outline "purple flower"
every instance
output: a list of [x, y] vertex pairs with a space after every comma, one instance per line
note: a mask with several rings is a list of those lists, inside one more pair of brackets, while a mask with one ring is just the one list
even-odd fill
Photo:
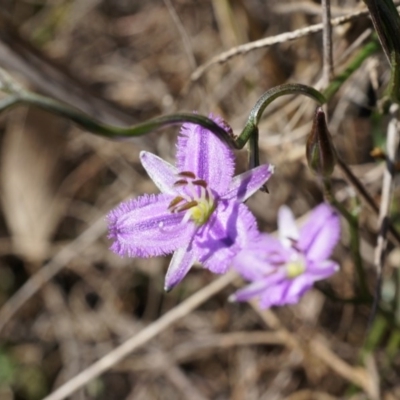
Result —
[[[162, 193], [157, 195], [145, 195], [121, 204], [108, 214], [109, 236], [114, 242], [110, 249], [121, 256], [138, 257], [159, 256], [174, 252], [165, 280], [165, 289], [170, 290], [184, 278], [194, 262], [198, 261], [214, 273], [224, 273], [230, 265], [232, 259], [242, 247], [259, 235], [254, 217], [245, 205], [241, 204], [263, 185], [273, 173], [273, 167], [267, 164], [248, 171], [233, 178], [234, 170], [234, 155], [232, 150], [211, 132], [195, 124], [187, 123], [182, 126], [178, 140], [176, 167], [170, 164], [153, 154], [146, 152], [140, 154], [142, 165]], [[209, 116], [229, 133], [230, 129], [221, 118]]]
[[339, 269], [338, 264], [328, 258], [331, 254], [340, 237], [340, 223], [339, 216], [332, 207], [323, 203], [316, 207], [312, 212], [308, 220], [299, 231], [295, 223], [295, 219], [290, 209], [286, 206], [282, 206], [279, 211], [278, 217], [279, 239], [269, 235], [261, 235], [259, 240], [252, 243], [235, 257], [233, 264], [234, 268], [247, 280], [253, 282], [246, 287], [238, 291], [229, 298], [233, 301], [245, 301], [255, 297], [260, 298], [260, 307], [265, 309], [275, 305], [281, 305], [297, 303], [302, 295], [311, 288], [314, 282], [328, 277]]

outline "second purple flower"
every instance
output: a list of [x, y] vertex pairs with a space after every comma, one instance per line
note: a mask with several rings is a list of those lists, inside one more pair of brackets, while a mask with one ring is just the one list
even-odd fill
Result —
[[303, 294], [311, 288], [315, 281], [327, 278], [339, 270], [339, 265], [329, 258], [340, 237], [340, 219], [335, 210], [329, 205], [322, 203], [311, 212], [307, 221], [299, 231], [297, 227], [291, 210], [285, 206], [281, 207], [278, 214], [279, 239], [267, 234], [261, 235], [259, 239], [253, 242], [237, 255], [233, 262], [234, 267], [242, 276], [251, 283], [231, 296], [231, 301], [246, 301], [253, 298], [259, 298], [261, 308], [297, 303]]

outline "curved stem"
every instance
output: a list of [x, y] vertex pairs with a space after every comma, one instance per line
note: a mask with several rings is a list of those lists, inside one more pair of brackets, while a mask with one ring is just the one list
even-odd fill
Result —
[[260, 98], [252, 109], [249, 116], [246, 124], [242, 132], [236, 140], [236, 146], [238, 149], [242, 149], [252, 135], [258, 135], [258, 124], [266, 107], [276, 99], [281, 96], [295, 94], [301, 94], [311, 98], [316, 101], [320, 105], [326, 103], [326, 98], [317, 90], [309, 86], [300, 84], [284, 84], [272, 88], [265, 92]]
[[12, 94], [4, 99], [0, 103], [0, 111], [2, 111], [20, 104], [28, 105], [38, 107], [71, 120], [81, 127], [90, 132], [108, 138], [128, 138], [141, 136], [163, 127], [190, 122], [201, 126], [217, 135], [222, 140], [232, 147], [236, 147], [234, 137], [209, 118], [198, 114], [190, 113], [184, 113], [174, 114], [158, 117], [136, 125], [127, 127], [123, 127], [108, 125], [95, 120], [79, 110], [64, 103], [41, 95], [26, 91], [16, 94]]

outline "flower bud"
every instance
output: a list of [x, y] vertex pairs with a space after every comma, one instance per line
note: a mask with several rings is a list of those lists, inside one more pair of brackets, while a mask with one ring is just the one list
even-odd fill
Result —
[[325, 119], [325, 114], [322, 107], [317, 107], [315, 114], [312, 129], [307, 140], [306, 149], [306, 156], [309, 167], [311, 170], [324, 177], [328, 177], [332, 174], [336, 161], [336, 152], [331, 140], [331, 137]]

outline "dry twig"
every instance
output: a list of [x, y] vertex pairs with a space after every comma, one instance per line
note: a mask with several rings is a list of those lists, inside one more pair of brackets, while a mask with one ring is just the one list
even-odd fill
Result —
[[333, 75], [333, 57], [332, 50], [333, 52], [332, 43], [332, 36], [331, 13], [331, 9], [330, 0], [322, 0], [322, 13], [323, 35], [323, 85], [325, 89], [328, 85]]
[[[319, 32], [323, 29], [323, 23], [313, 25], [290, 32], [287, 32], [271, 37], [264, 38], [259, 40], [240, 45], [213, 57], [208, 61], [200, 66], [192, 73], [191, 78], [192, 81], [197, 81], [204, 73], [207, 70], [214, 65], [223, 63], [235, 56], [242, 54], [242, 55], [254, 50], [271, 46], [276, 44], [283, 43]], [[332, 27], [341, 25], [357, 18], [368, 14], [368, 10], [365, 9], [340, 17], [335, 18], [331, 20]]]

